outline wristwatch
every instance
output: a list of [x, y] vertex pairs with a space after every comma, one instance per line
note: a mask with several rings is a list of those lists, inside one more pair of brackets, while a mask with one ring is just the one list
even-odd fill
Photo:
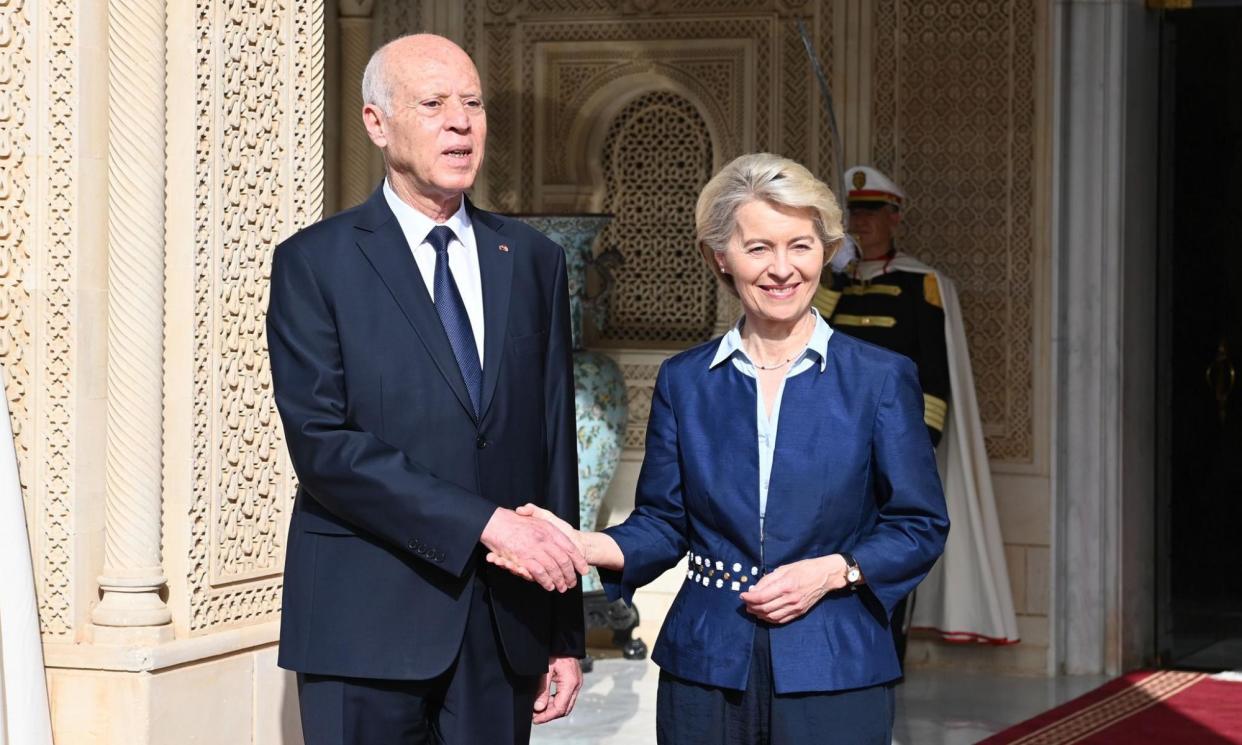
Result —
[[852, 590], [856, 590], [861, 583], [862, 579], [862, 574], [859, 566], [851, 553], [841, 553], [846, 563], [846, 578], [848, 587]]

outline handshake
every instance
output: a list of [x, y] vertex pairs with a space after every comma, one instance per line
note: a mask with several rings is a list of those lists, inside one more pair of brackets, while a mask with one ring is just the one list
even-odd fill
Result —
[[532, 581], [549, 591], [555, 590], [563, 593], [577, 585], [578, 575], [585, 575], [589, 570], [583, 533], [573, 527], [550, 511], [527, 503], [514, 511], [502, 508], [496, 510], [482, 532], [480, 541], [488, 550], [486, 561], [528, 581]]

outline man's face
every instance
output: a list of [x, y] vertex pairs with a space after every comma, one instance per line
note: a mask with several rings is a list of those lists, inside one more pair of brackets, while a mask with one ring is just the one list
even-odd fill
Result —
[[886, 254], [891, 246], [894, 232], [900, 220], [900, 213], [895, 207], [885, 204], [851, 202], [848, 206], [848, 231], [855, 235], [864, 259], [878, 258]]
[[383, 150], [394, 187], [403, 198], [438, 206], [454, 200], [472, 186], [483, 159], [487, 125], [480, 81], [474, 64], [460, 48], [438, 37], [412, 37], [386, 52], [384, 62], [392, 88], [388, 113], [373, 106], [364, 106], [364, 119], [373, 142]]

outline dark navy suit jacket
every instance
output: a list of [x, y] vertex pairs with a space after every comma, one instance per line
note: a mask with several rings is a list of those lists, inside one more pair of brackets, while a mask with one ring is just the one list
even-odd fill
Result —
[[273, 257], [267, 331], [275, 395], [299, 485], [287, 546], [279, 665], [299, 672], [387, 679], [428, 679], [446, 670], [457, 656], [478, 572], [490, 592], [496, 625], [510, 664], [518, 674], [546, 673], [549, 654], [580, 656], [585, 651], [580, 589], [559, 596], [488, 566], [478, 539], [495, 508], [538, 502], [576, 526], [578, 502], [572, 366], [566, 268], [562, 249], [524, 223], [470, 207], [481, 272], [485, 328], [482, 415], [477, 421], [448, 340], [403, 233], [379, 189], [366, 203], [309, 227], [279, 245]]
[[746, 689], [756, 619], [747, 613], [733, 582], [746, 589], [765, 573], [798, 560], [851, 551], [866, 578], [864, 589], [832, 591], [800, 619], [770, 628], [773, 677], [777, 693], [843, 690], [885, 683], [901, 675], [888, 623], [894, 606], [918, 584], [942, 552], [949, 520], [924, 417], [916, 367], [906, 358], [835, 332], [829, 340], [825, 370], [816, 366], [787, 380], [782, 401], [761, 547], [758, 506], [759, 474], [756, 421], [756, 381], [727, 363], [708, 369], [720, 343], [718, 339], [674, 356], [661, 367], [655, 388], [634, 512], [623, 524], [607, 529], [625, 554], [622, 573], [602, 573], [609, 596], [631, 599], [634, 589], [656, 578], [690, 552], [690, 573], [664, 621], [652, 658], [666, 671], [690, 681], [731, 689]]

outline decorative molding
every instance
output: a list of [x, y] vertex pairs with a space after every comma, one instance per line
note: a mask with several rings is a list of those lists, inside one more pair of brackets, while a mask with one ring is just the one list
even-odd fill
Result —
[[166, 627], [172, 615], [159, 594], [164, 584], [161, 550], [163, 410], [162, 394], [164, 267], [165, 4], [163, 0], [110, 0], [108, 7], [108, 228], [107, 419], [105, 489], [105, 544], [103, 574], [98, 578], [104, 596], [91, 615], [97, 627]]
[[1035, 228], [1037, 163], [1034, 127], [1040, 71], [1036, 67], [1038, 32], [1035, 0], [1009, 0], [997, 3], [947, 3], [936, 0], [877, 0], [873, 6], [876, 40], [872, 96], [874, 165], [895, 177], [912, 197], [903, 219], [901, 242], [905, 249], [945, 271], [956, 282], [961, 298], [989, 454], [998, 461], [1031, 462], [1035, 457], [1033, 435], [1033, 306], [1037, 248]]
[[[769, 40], [778, 19], [770, 15], [756, 18], [710, 18], [666, 20], [630, 19], [623, 21], [600, 20], [567, 22], [563, 21], [523, 25], [491, 17], [483, 23], [487, 33], [487, 85], [498, 117], [510, 117], [519, 124], [507, 136], [495, 135], [489, 144], [488, 187], [492, 204], [497, 208], [508, 211], [536, 209], [534, 164], [529, 161], [535, 147], [535, 71], [537, 50], [543, 45], [555, 42], [590, 42], [594, 43], [643, 42], [645, 47], [668, 41], [751, 39], [756, 42], [755, 73], [760, 88], [766, 90], [764, 83], [772, 78], [772, 56]], [[753, 139], [742, 146], [770, 147], [770, 100], [762, 98], [755, 101]], [[514, 50], [520, 51], [520, 67], [515, 71]]]
[[756, 82], [752, 74], [756, 43], [752, 40], [615, 42], [605, 45], [576, 42], [540, 44], [535, 60], [536, 74], [532, 95], [544, 104], [536, 109], [531, 129], [538, 133], [531, 159], [535, 168], [533, 202], [542, 206], [547, 188], [562, 185], [592, 187], [602, 199], [600, 142], [618, 111], [634, 97], [658, 90], [674, 91], [689, 99], [706, 121], [716, 153], [713, 168], [742, 152], [751, 132], [749, 115], [755, 96]]
[[[625, 438], [622, 444], [625, 450], [641, 454], [645, 449], [647, 423], [650, 413], [655, 384], [661, 363], [655, 363], [622, 363], [621, 367], [627, 388], [628, 418]], [[620, 359], [625, 359], [626, 353], [618, 351], [613, 354]]]
[[29, 10], [21, 4], [0, 16], [0, 68], [6, 72], [0, 78], [0, 149], [4, 156], [0, 161], [0, 363], [4, 368], [3, 384], [8, 402], [27, 515], [33, 514], [39, 503], [39, 495], [30, 469], [35, 461], [32, 442], [35, 432], [33, 417], [37, 409], [31, 386], [34, 345], [33, 323], [34, 299], [25, 279], [33, 272], [32, 233], [36, 230], [32, 213], [35, 158], [31, 118], [35, 113], [31, 60], [33, 56]]
[[72, 593], [73, 524], [74, 474], [74, 321], [76, 310], [77, 197], [78, 193], [77, 147], [78, 115], [77, 101], [78, 51], [76, 2], [57, 0], [39, 6], [46, 9], [45, 28], [47, 88], [39, 93], [49, 104], [40, 108], [45, 121], [39, 128], [46, 138], [47, 160], [41, 179], [45, 195], [40, 270], [43, 293], [38, 304], [41, 341], [38, 365], [40, 380], [38, 406], [41, 422], [38, 487], [42, 489], [37, 571], [39, 582], [41, 628], [46, 638], [68, 637], [74, 628]]

